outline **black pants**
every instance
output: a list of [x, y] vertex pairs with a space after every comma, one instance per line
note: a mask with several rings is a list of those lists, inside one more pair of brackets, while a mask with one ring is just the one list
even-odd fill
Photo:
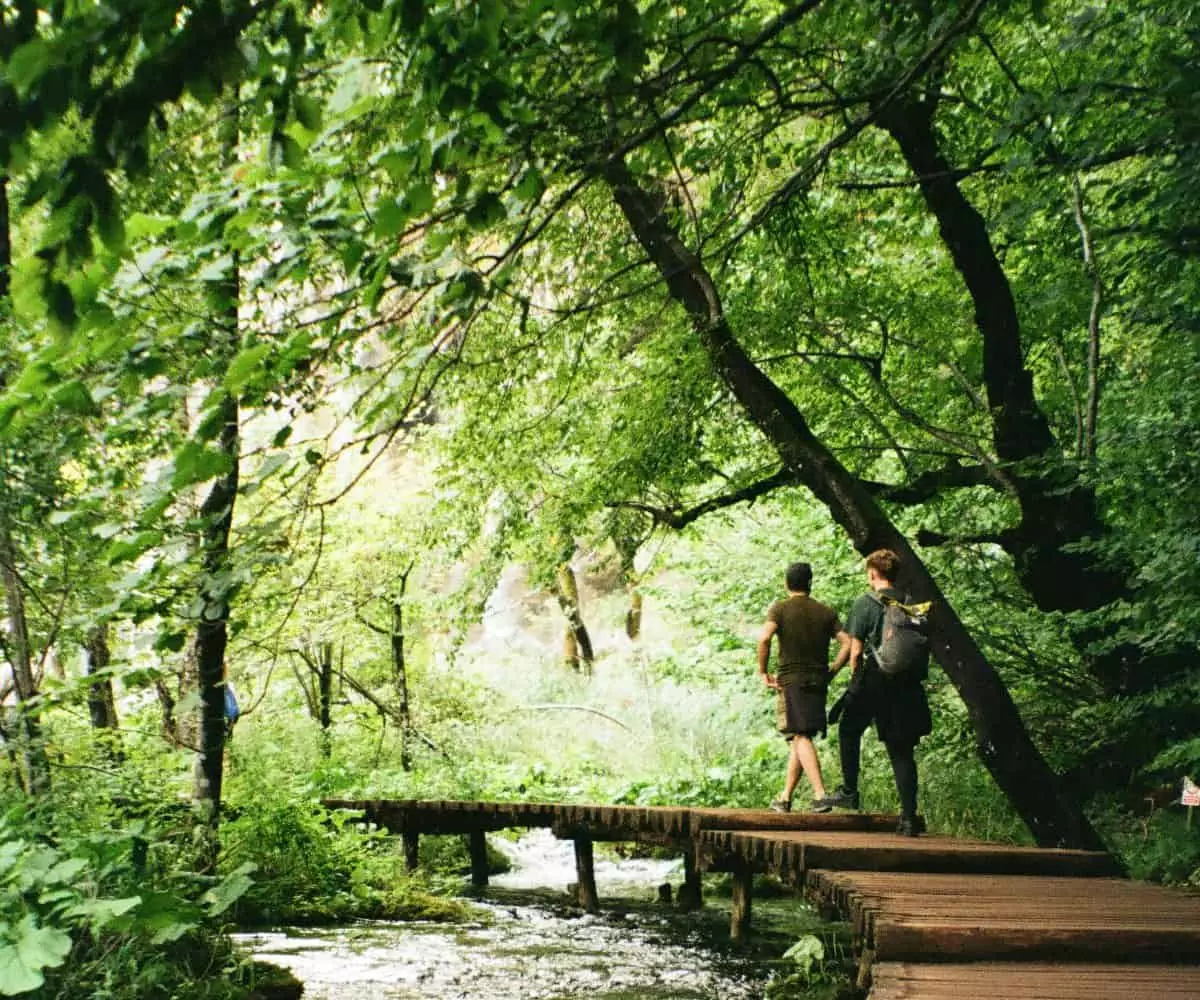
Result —
[[[860, 768], [861, 740], [874, 718], [870, 698], [854, 699], [859, 703], [848, 706], [840, 721], [838, 738], [844, 788], [848, 791], [857, 793]], [[884, 740], [884, 744], [890, 760], [903, 816], [909, 818], [917, 816], [918, 773], [914, 755], [915, 740]]]

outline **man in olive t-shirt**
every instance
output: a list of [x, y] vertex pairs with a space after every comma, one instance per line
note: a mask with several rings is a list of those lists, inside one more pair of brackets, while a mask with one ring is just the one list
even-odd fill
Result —
[[[826, 812], [832, 807], [826, 802], [819, 761], [812, 740], [826, 729], [825, 699], [830, 677], [848, 660], [851, 640], [842, 627], [834, 610], [809, 597], [813, 572], [809, 563], [791, 564], [786, 575], [787, 599], [776, 602], [769, 608], [757, 648], [758, 671], [767, 686], [777, 692], [778, 729], [790, 743], [786, 780], [783, 793], [770, 807], [776, 811], [790, 811], [792, 798], [802, 772], [808, 777], [813, 789], [813, 811]], [[777, 637], [779, 643], [778, 666], [774, 678], [768, 671], [771, 641]], [[836, 638], [841, 645], [832, 668], [828, 664], [829, 643]]]

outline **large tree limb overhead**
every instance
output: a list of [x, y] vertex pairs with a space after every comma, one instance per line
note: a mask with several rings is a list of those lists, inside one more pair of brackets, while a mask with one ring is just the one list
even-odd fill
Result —
[[902, 504], [918, 504], [931, 499], [944, 489], [965, 488], [976, 486], [987, 486], [999, 489], [1000, 485], [984, 466], [954, 464], [923, 472], [909, 482], [901, 484], [891, 484], [862, 480], [862, 485], [881, 500]]
[[[647, 514], [658, 524], [679, 531], [709, 513], [742, 503], [750, 503], [781, 488], [802, 485], [802, 479], [785, 467], [773, 474], [739, 489], [710, 498], [689, 508], [663, 507], [637, 501], [617, 501], [607, 504], [608, 508], [634, 510]], [[985, 468], [977, 466], [951, 465], [924, 472], [908, 483], [892, 484], [868, 480], [859, 480], [865, 489], [882, 500], [902, 504], [918, 504], [931, 499], [944, 489], [965, 488], [982, 485], [996, 487], [996, 483]]]

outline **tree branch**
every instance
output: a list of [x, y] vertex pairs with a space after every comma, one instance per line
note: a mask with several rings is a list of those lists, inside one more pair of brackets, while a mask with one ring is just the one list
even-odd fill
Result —
[[889, 484], [866, 480], [861, 483], [871, 492], [882, 500], [904, 504], [918, 504], [930, 499], [945, 489], [964, 488], [982, 485], [1000, 488], [986, 467], [973, 465], [950, 465], [941, 468], [925, 471], [906, 484]]
[[785, 467], [770, 476], [736, 491], [714, 497], [686, 510], [657, 507], [636, 501], [620, 501], [606, 504], [608, 508], [637, 510], [652, 517], [655, 522], [675, 530], [680, 530], [710, 512], [745, 502], [751, 503], [760, 497], [784, 486], [800, 485], [801, 479]]
[[993, 533], [984, 533], [973, 535], [953, 536], [923, 528], [917, 531], [917, 543], [924, 547], [936, 547], [946, 545], [953, 545], [994, 544], [1005, 548], [1012, 544], [1014, 533], [1011, 529]]

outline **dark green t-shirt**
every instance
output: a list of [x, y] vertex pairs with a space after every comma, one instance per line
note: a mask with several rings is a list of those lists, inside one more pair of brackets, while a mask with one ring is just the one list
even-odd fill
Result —
[[[877, 649], [882, 641], [882, 634], [884, 614], [884, 607], [873, 593], [866, 593], [857, 598], [851, 609], [847, 620], [846, 631], [851, 637], [861, 640], [866, 648], [865, 652], [869, 654], [871, 649]], [[886, 588], [876, 594], [893, 598], [898, 601], [905, 601], [905, 595], [894, 588]]]
[[837, 613], [831, 608], [805, 595], [795, 595], [772, 604], [767, 613], [767, 620], [777, 625], [776, 636], [779, 642], [778, 675], [780, 682], [785, 683], [801, 675], [813, 683], [827, 683], [829, 645], [841, 629]]

